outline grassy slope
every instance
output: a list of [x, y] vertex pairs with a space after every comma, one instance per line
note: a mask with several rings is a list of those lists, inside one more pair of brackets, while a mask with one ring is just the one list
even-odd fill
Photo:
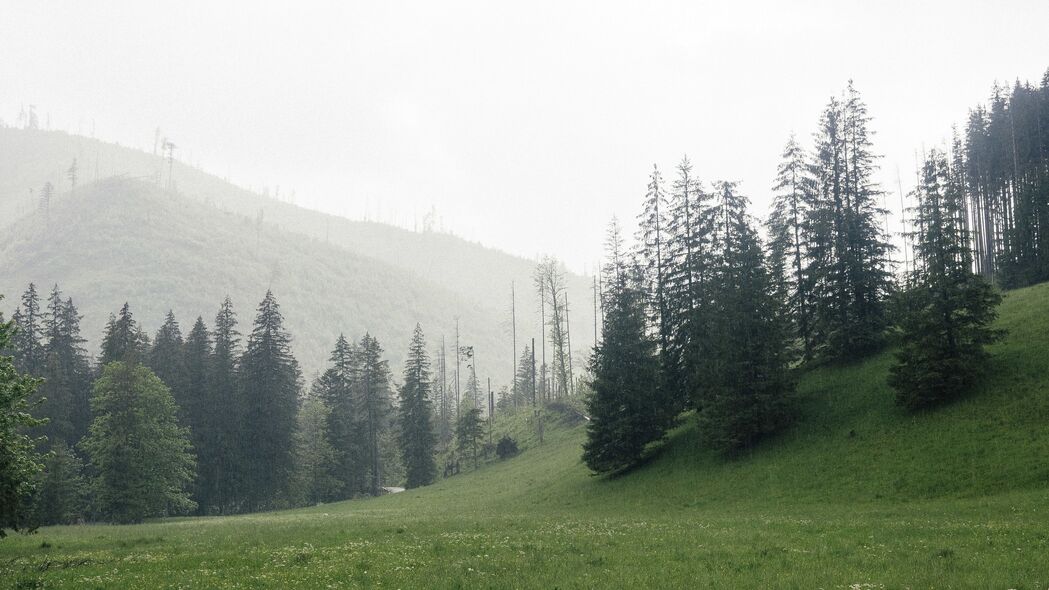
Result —
[[[132, 527], [55, 527], [0, 542], [0, 572], [8, 571], [4, 579], [79, 587], [123, 585], [135, 587], [242, 585], [275, 588], [293, 584], [321, 587], [649, 587], [920, 588], [1044, 588], [1049, 582], [1049, 520], [1049, 460], [1049, 283], [1007, 295], [1000, 324], [1011, 331], [1007, 340], [994, 347], [995, 371], [967, 400], [916, 417], [896, 411], [884, 380], [891, 359], [887, 354], [853, 367], [822, 369], [805, 376], [800, 387], [801, 414], [793, 430], [738, 460], [725, 461], [697, 448], [695, 431], [687, 424], [674, 433], [663, 452], [642, 468], [613, 480], [588, 476], [578, 457], [583, 430], [552, 423], [543, 446], [524, 436], [528, 451], [519, 457], [418, 490], [386, 498], [234, 518], [176, 519]], [[500, 427], [527, 434], [531, 417], [521, 414]]]

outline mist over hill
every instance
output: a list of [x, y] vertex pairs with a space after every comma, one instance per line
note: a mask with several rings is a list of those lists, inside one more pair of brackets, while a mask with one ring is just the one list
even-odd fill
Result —
[[[454, 345], [455, 317], [459, 316], [462, 344], [475, 346], [479, 376], [491, 376], [495, 385], [507, 383], [511, 376], [510, 291], [512, 281], [517, 291], [518, 353], [530, 337], [541, 337], [531, 274], [536, 263], [441, 232], [415, 232], [380, 223], [348, 220], [254, 193], [177, 161], [171, 166], [172, 190], [168, 190], [168, 162], [153, 154], [62, 132], [0, 128], [0, 291], [7, 296], [2, 308], [7, 312], [30, 280], [45, 290], [56, 283], [75, 300], [84, 316], [84, 329], [94, 351], [108, 315], [127, 299], [148, 330], [155, 330], [170, 307], [186, 329], [198, 314], [210, 321], [225, 294], [232, 296], [245, 331], [266, 288], [272, 288], [280, 301], [295, 339], [294, 349], [306, 371], [319, 370], [340, 331], [355, 338], [370, 330], [385, 346], [396, 374], [414, 323], [421, 322], [433, 349], [445, 335], [450, 351]], [[566, 273], [573, 344], [576, 358], [581, 361], [593, 343], [593, 304], [590, 278]], [[47, 215], [40, 209], [39, 190], [50, 181], [58, 193]], [[74, 194], [66, 172], [76, 157], [80, 178]]]

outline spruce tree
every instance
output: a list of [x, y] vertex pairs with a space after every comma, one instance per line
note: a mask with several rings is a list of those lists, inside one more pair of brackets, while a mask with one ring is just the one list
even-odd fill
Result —
[[360, 415], [363, 423], [361, 443], [363, 450], [366, 492], [376, 496], [381, 493], [382, 479], [382, 463], [380, 440], [389, 426], [390, 415], [392, 411], [390, 396], [390, 373], [387, 361], [382, 358], [383, 350], [376, 338], [366, 333], [359, 343], [359, 369], [354, 385], [359, 406]]
[[45, 320], [40, 308], [40, 298], [34, 284], [30, 283], [22, 296], [21, 305], [11, 317], [18, 328], [12, 340], [16, 368], [21, 372], [38, 377], [42, 375], [46, 358], [46, 352], [43, 342], [44, 338]]
[[896, 355], [897, 364], [891, 368], [889, 383], [896, 391], [896, 402], [909, 409], [919, 409], [955, 398], [967, 391], [986, 366], [989, 356], [984, 347], [1001, 337], [1002, 333], [991, 328], [1001, 297], [989, 283], [972, 271], [973, 259], [966, 222], [963, 191], [960, 185], [951, 181], [951, 172], [944, 154], [934, 149], [923, 166], [915, 219], [918, 230], [915, 235], [915, 268], [909, 282], [910, 288], [901, 296], [900, 347]]
[[770, 241], [769, 260], [779, 297], [786, 304], [784, 310], [790, 319], [795, 334], [801, 342], [805, 358], [812, 357], [812, 344], [810, 306], [810, 299], [805, 278], [805, 264], [807, 257], [805, 242], [805, 221], [814, 186], [810, 175], [805, 153], [792, 134], [782, 154], [773, 188], [775, 193], [768, 221]]
[[293, 452], [292, 435], [295, 428], [300, 380], [299, 367], [290, 350], [291, 337], [285, 329], [279, 305], [271, 291], [267, 291], [258, 308], [252, 331], [238, 366], [238, 380], [241, 404], [244, 410], [244, 429], [241, 434], [243, 468], [241, 484], [245, 493], [245, 504], [248, 512], [275, 505], [281, 494], [285, 493], [293, 470]]
[[148, 339], [135, 320], [126, 301], [116, 316], [111, 316], [107, 324], [103, 338], [101, 355], [98, 362], [102, 366], [115, 362], [139, 363], [146, 359], [149, 348]]
[[646, 446], [662, 437], [667, 426], [666, 407], [659, 395], [660, 369], [656, 341], [651, 337], [648, 328], [643, 272], [639, 266], [628, 267], [622, 252], [616, 224], [613, 220], [609, 243], [609, 262], [605, 268], [606, 281], [604, 329], [601, 342], [595, 347], [590, 361], [591, 391], [585, 402], [590, 420], [587, 424], [587, 439], [583, 447], [583, 460], [591, 470], [599, 473], [619, 470], [638, 463]]
[[174, 392], [181, 411], [182, 422], [189, 428], [197, 460], [197, 477], [194, 488], [194, 499], [197, 503], [199, 512], [204, 514], [213, 513], [218, 496], [217, 483], [224, 468], [221, 459], [223, 450], [219, 446], [224, 442], [221, 436], [222, 422], [235, 417], [218, 412], [216, 401], [217, 393], [212, 388], [209, 374], [212, 361], [212, 347], [211, 336], [202, 318], [198, 317], [183, 344], [180, 353], [184, 373], [179, 377], [180, 389]]
[[460, 416], [456, 428], [456, 436], [459, 453], [465, 454], [468, 450], [471, 454], [475, 470], [479, 466], [478, 451], [479, 444], [484, 435], [484, 422], [479, 408], [464, 407], [460, 412]]
[[356, 393], [355, 385], [360, 373], [360, 358], [357, 347], [340, 334], [330, 357], [330, 366], [312, 385], [312, 396], [322, 400], [327, 407], [328, 437], [335, 453], [333, 473], [341, 485], [342, 492], [349, 496], [365, 492], [363, 472], [365, 468], [363, 431], [365, 427]]
[[290, 489], [289, 500], [291, 505], [310, 505], [339, 499], [342, 489], [342, 482], [334, 476], [336, 453], [329, 440], [328, 431], [329, 409], [320, 398], [312, 395], [304, 400], [299, 411], [294, 437], [295, 453], [295, 468]]
[[242, 439], [246, 435], [244, 425], [245, 408], [238, 391], [237, 378], [237, 363], [239, 356], [240, 334], [237, 330], [236, 316], [231, 300], [227, 295], [216, 314], [213, 338], [213, 348], [207, 373], [208, 405], [214, 424], [213, 465], [202, 464], [204, 481], [210, 481], [212, 489], [209, 493], [211, 510], [223, 513], [241, 510], [244, 491], [242, 484], [246, 463], [242, 455]]
[[151, 369], [171, 390], [177, 401], [182, 405], [183, 383], [186, 368], [183, 353], [184, 342], [180, 327], [172, 311], [169, 310], [163, 323], [156, 334], [146, 363]]
[[[6, 535], [6, 529], [17, 531], [29, 528], [31, 499], [36, 490], [37, 475], [43, 468], [40, 457], [35, 450], [35, 441], [25, 430], [42, 425], [42, 420], [34, 419], [29, 413], [29, 401], [39, 384], [38, 380], [16, 370], [13, 358], [0, 353], [0, 539]], [[13, 320], [5, 322], [0, 316], [0, 351], [7, 350], [17, 329]]]
[[92, 483], [94, 502], [99, 513], [104, 519], [119, 523], [137, 523], [147, 518], [187, 512], [195, 507], [186, 489], [194, 478], [195, 468], [188, 430], [177, 423], [177, 407], [167, 386], [147, 368], [137, 364], [115, 361], [104, 366], [100, 378], [96, 381], [91, 401], [94, 417], [89, 434], [80, 445], [88, 452], [95, 477]]
[[42, 430], [52, 444], [62, 440], [68, 445], [74, 444], [86, 434], [90, 418], [89, 402], [92, 377], [90, 365], [84, 345], [85, 341], [80, 335], [79, 314], [71, 299], [63, 300], [57, 284], [49, 296], [45, 321], [45, 346], [46, 358], [43, 370], [44, 381], [39, 390], [39, 397], [43, 400], [40, 409], [40, 414], [48, 419], [48, 424]]
[[707, 318], [695, 380], [704, 384], [694, 401], [701, 433], [715, 449], [730, 453], [748, 447], [761, 438], [782, 428], [789, 416], [788, 397], [794, 389], [788, 370], [787, 328], [758, 236], [746, 212], [747, 200], [737, 192], [734, 183], [722, 182], [716, 188], [719, 218], [716, 246], [718, 255], [711, 279], [711, 312]]
[[400, 427], [399, 440], [403, 463], [406, 470], [406, 488], [412, 488], [428, 485], [435, 480], [437, 469], [435, 457], [436, 438], [434, 434], [433, 415], [431, 398], [431, 384], [430, 361], [426, 352], [424, 336], [421, 327], [417, 324], [414, 331], [406, 360], [403, 381], [400, 391]]

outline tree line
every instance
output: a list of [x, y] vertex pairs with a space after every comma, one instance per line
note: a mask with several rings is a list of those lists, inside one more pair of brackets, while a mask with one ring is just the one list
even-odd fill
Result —
[[10, 322], [1, 321], [0, 391], [4, 393], [3, 451], [19, 458], [3, 476], [6, 513], [2, 525], [11, 528], [86, 520], [138, 522], [148, 517], [180, 513], [231, 514], [381, 494], [387, 482], [403, 482], [408, 487], [427, 485], [435, 480], [438, 432], [434, 408], [434, 378], [422, 328], [415, 326], [400, 386], [395, 388], [382, 346], [370, 333], [355, 342], [340, 335], [332, 350], [328, 368], [307, 387], [290, 348], [291, 340], [275, 295], [267, 292], [246, 335], [241, 335], [238, 318], [229, 298], [222, 302], [211, 326], [198, 316], [186, 335], [171, 312], [151, 339], [126, 304], [107, 322], [97, 366], [87, 353], [75, 303], [54, 286], [43, 307], [35, 285], [30, 284]]
[[[1006, 100], [997, 90], [990, 110], [974, 110], [967, 143], [927, 153], [905, 217], [905, 268], [898, 267], [887, 226], [886, 193], [874, 179], [878, 166], [867, 107], [852, 82], [825, 106], [808, 149], [792, 136], [785, 146], [772, 189], [774, 196], [762, 239], [759, 222], [748, 213], [748, 201], [732, 181], [700, 182], [687, 158], [681, 160], [668, 187], [657, 165], [650, 174], [634, 246], [629, 248], [615, 218], [608, 232], [601, 299], [604, 332], [590, 359], [593, 393], [587, 403], [591, 419], [582, 458], [596, 472], [616, 471], [634, 465], [688, 410], [710, 448], [732, 455], [787, 427], [793, 416], [793, 396], [798, 372], [819, 364], [853, 362], [896, 344], [896, 360], [888, 380], [901, 407], [919, 410], [954, 398], [971, 388], [987, 364], [986, 346], [1003, 335], [991, 327], [1001, 297], [991, 280], [1005, 288], [1045, 279], [1045, 208], [1049, 206], [1049, 127], [1049, 74], [1039, 90], [1020, 84]], [[1013, 169], [1003, 169], [1003, 146], [1011, 146]], [[987, 164], [987, 149], [998, 152], [997, 165]]]

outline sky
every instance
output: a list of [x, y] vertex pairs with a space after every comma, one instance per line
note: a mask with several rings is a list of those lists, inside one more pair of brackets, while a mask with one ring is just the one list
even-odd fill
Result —
[[[823, 106], [852, 79], [868, 104], [889, 207], [898, 211], [897, 170], [905, 192], [913, 183], [916, 153], [944, 142], [973, 106], [988, 99], [994, 81], [1039, 80], [1049, 66], [1049, 3], [1044, 0], [884, 2], [453, 2], [197, 2], [0, 0], [0, 118], [13, 124], [21, 105], [35, 104], [42, 124], [152, 151], [156, 127], [178, 145], [177, 157], [246, 187], [276, 191], [306, 208], [418, 228], [431, 210], [446, 231], [528, 258], [545, 252], [562, 258], [572, 270], [587, 271], [600, 259], [605, 228], [613, 215], [632, 225], [654, 163], [668, 176], [686, 153], [703, 180], [738, 180], [759, 218], [766, 212], [780, 152], [792, 132], [808, 146]], [[897, 211], [889, 228], [899, 230]]]

